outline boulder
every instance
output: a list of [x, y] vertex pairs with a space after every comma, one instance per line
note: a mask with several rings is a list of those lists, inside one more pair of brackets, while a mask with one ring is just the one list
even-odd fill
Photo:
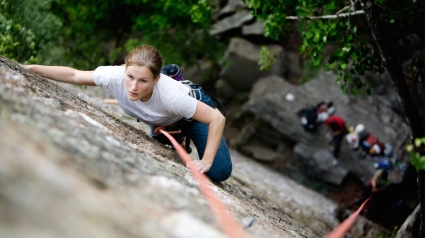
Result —
[[260, 20], [256, 20], [254, 23], [245, 25], [242, 26], [242, 35], [257, 35], [262, 36], [264, 31], [264, 21]]
[[[205, 196], [196, 179], [174, 151], [163, 146], [150, 137], [141, 123], [124, 116], [119, 108], [103, 103], [102, 88], [94, 87], [72, 87], [68, 90], [49, 80], [31, 73], [15, 63], [0, 56], [0, 142], [2, 146], [0, 153], [0, 210], [4, 216], [0, 216], [0, 237], [111, 237], [195, 237], [200, 235], [207, 237], [226, 237], [221, 221], [215, 216], [217, 210], [211, 210], [209, 199]], [[224, 210], [240, 224], [248, 237], [323, 237], [339, 224], [337, 214], [341, 209], [335, 202], [254, 161], [231, 150], [234, 172], [229, 179], [221, 183], [208, 183], [203, 189], [209, 188], [223, 205], [219, 210]], [[386, 230], [361, 217], [358, 224], [367, 224], [368, 230], [361, 233], [350, 231], [348, 235], [352, 237], [375, 237]]]
[[342, 166], [335, 166], [332, 164], [333, 156], [330, 150], [319, 148], [312, 147], [308, 145], [301, 143], [297, 143], [294, 149], [295, 158], [301, 166], [310, 176], [323, 181], [333, 184], [337, 185], [341, 185], [343, 180], [348, 174], [348, 170]]
[[[407, 161], [403, 147], [409, 135], [408, 127], [402, 116], [393, 110], [398, 106], [393, 104], [396, 100], [391, 101], [388, 96], [393, 94], [366, 96], [357, 96], [344, 95], [339, 87], [335, 82], [336, 76], [328, 72], [320, 72], [316, 78], [302, 85], [297, 86], [283, 80], [278, 80], [276, 76], [262, 78], [255, 82], [248, 101], [242, 106], [246, 115], [253, 115], [257, 122], [255, 126], [251, 121], [250, 125], [254, 127], [252, 135], [262, 142], [264, 146], [276, 148], [278, 143], [296, 144], [301, 143], [320, 150], [329, 150], [325, 137], [325, 127], [322, 123], [316, 132], [305, 132], [296, 113], [302, 108], [314, 106], [321, 101], [334, 103], [336, 110], [335, 114], [341, 116], [346, 122], [348, 127], [362, 123], [383, 142], [393, 144], [395, 149], [393, 160]], [[347, 143], [343, 140], [340, 156], [340, 166], [356, 175], [360, 180], [366, 183], [372, 177], [374, 170], [374, 161], [360, 159], [355, 151], [350, 150]], [[313, 177], [323, 172], [319, 167], [313, 165], [310, 171]], [[302, 154], [297, 155], [308, 161], [314, 161], [313, 152], [309, 156]], [[292, 100], [288, 100], [289, 93]], [[335, 180], [339, 184], [340, 178]], [[316, 167], [317, 171], [313, 171]]]
[[254, 17], [249, 10], [241, 10], [230, 16], [219, 21], [215, 23], [209, 33], [212, 35], [216, 35], [226, 33], [224, 32], [228, 31], [239, 28], [244, 24], [250, 21], [254, 20]]
[[282, 47], [275, 45], [268, 46], [269, 49], [276, 57], [269, 71], [261, 71], [259, 68], [258, 63], [260, 59], [261, 46], [253, 44], [246, 40], [239, 38], [232, 38], [225, 53], [223, 61], [225, 62], [220, 72], [220, 78], [228, 82], [235, 90], [248, 91], [252, 88], [252, 86], [259, 78], [272, 75], [275, 75], [283, 77], [285, 72], [285, 54]]
[[219, 9], [217, 16], [218, 19], [222, 19], [225, 18], [225, 17], [235, 13], [236, 12], [240, 9], [247, 9], [248, 7], [246, 3], [240, 0], [229, 0], [225, 6], [223, 8]]

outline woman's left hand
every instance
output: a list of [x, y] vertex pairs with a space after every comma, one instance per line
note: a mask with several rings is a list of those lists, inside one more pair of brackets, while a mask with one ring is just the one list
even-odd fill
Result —
[[157, 126], [154, 130], [154, 132], [152, 132], [156, 135], [158, 135], [163, 134], [159, 131], [162, 130], [166, 131], [166, 128], [163, 126]]
[[199, 171], [200, 173], [204, 173], [208, 172], [212, 165], [213, 164], [206, 160], [194, 160], [193, 162], [193, 166], [195, 166], [195, 169]]

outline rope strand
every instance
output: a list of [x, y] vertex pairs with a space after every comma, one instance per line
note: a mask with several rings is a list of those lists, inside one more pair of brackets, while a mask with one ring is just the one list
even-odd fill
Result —
[[246, 237], [245, 232], [242, 227], [234, 218], [229, 215], [228, 211], [223, 203], [218, 199], [214, 193], [211, 188], [211, 183], [207, 177], [202, 173], [196, 169], [194, 165], [193, 160], [187, 153], [184, 149], [170, 134], [163, 130], [160, 130], [171, 142], [181, 158], [189, 168], [194, 176], [198, 181], [198, 185], [200, 190], [208, 202], [212, 211], [218, 220], [223, 230], [229, 237], [234, 238], [241, 238]]

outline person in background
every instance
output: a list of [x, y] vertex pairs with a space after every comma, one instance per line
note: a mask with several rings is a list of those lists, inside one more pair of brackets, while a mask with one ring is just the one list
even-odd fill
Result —
[[317, 121], [320, 122], [324, 122], [330, 115], [334, 114], [335, 110], [335, 107], [331, 101], [327, 103], [323, 102], [319, 102], [316, 106], [317, 112]]
[[350, 126], [348, 130], [349, 132], [345, 137], [349, 145], [349, 148], [353, 150], [358, 150], [360, 145], [359, 146], [361, 134], [364, 130], [365, 126], [362, 124], [357, 124], [356, 127]]
[[385, 189], [386, 187], [392, 183], [392, 180], [390, 179], [388, 171], [384, 169], [377, 169], [375, 172], [375, 173], [370, 182], [371, 191], [374, 192], [380, 191]]
[[28, 65], [23, 66], [30, 71], [53, 80], [67, 83], [91, 86], [100, 86], [109, 90], [125, 113], [151, 126], [163, 126], [167, 129], [178, 125], [185, 134], [190, 136], [198, 151], [200, 160], [193, 161], [193, 166], [202, 173], [204, 173], [213, 181], [220, 182], [229, 178], [232, 171], [232, 164], [228, 147], [223, 135], [225, 121], [225, 117], [218, 111], [189, 95], [191, 88], [161, 73], [163, 59], [158, 49], [148, 45], [142, 45], [130, 51], [125, 60], [125, 65], [119, 66], [101, 66], [91, 71], [84, 71], [62, 66]]
[[[361, 205], [365, 200], [372, 196], [372, 193], [377, 192], [383, 191], [384, 190], [390, 185], [393, 183], [390, 177], [389, 178], [389, 173], [387, 170], [383, 169], [377, 169], [372, 177], [365, 186], [364, 190], [361, 194], [360, 197], [355, 200], [349, 207], [352, 209], [357, 209], [357, 207]], [[362, 214], [366, 215], [371, 206], [371, 204], [367, 204], [364, 208], [362, 212]]]
[[299, 116], [303, 127], [306, 132], [315, 132], [317, 129], [320, 123], [324, 122], [327, 118], [335, 112], [335, 108], [332, 101], [327, 103], [323, 102], [320, 102], [315, 106], [303, 108], [297, 111], [297, 116]]
[[357, 142], [357, 147], [362, 158], [366, 158], [374, 160], [385, 159], [392, 157], [393, 151], [393, 147], [391, 144], [387, 143], [384, 144], [377, 136], [370, 132], [366, 130], [364, 124], [357, 124], [355, 131]]
[[340, 117], [336, 115], [331, 115], [326, 119], [325, 124], [327, 129], [326, 134], [326, 138], [328, 141], [333, 143], [333, 154], [334, 158], [332, 162], [333, 166], [334, 166], [338, 165], [339, 161], [339, 156], [341, 145], [341, 143], [343, 139], [348, 132], [345, 121]]

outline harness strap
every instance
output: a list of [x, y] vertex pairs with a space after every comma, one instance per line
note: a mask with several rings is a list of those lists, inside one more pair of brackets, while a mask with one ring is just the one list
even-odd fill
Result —
[[[214, 107], [215, 107], [215, 104], [216, 104], [223, 110], [221, 111], [224, 116], [227, 114], [225, 106], [216, 98], [210, 95], [204, 90], [202, 86], [195, 84], [192, 82], [188, 80], [184, 80], [186, 81], [182, 81], [182, 83], [188, 85], [191, 89], [189, 93], [189, 95], [195, 98], [196, 99], [208, 104], [209, 106]], [[204, 101], [203, 94], [207, 95], [213, 101], [212, 104]]]

